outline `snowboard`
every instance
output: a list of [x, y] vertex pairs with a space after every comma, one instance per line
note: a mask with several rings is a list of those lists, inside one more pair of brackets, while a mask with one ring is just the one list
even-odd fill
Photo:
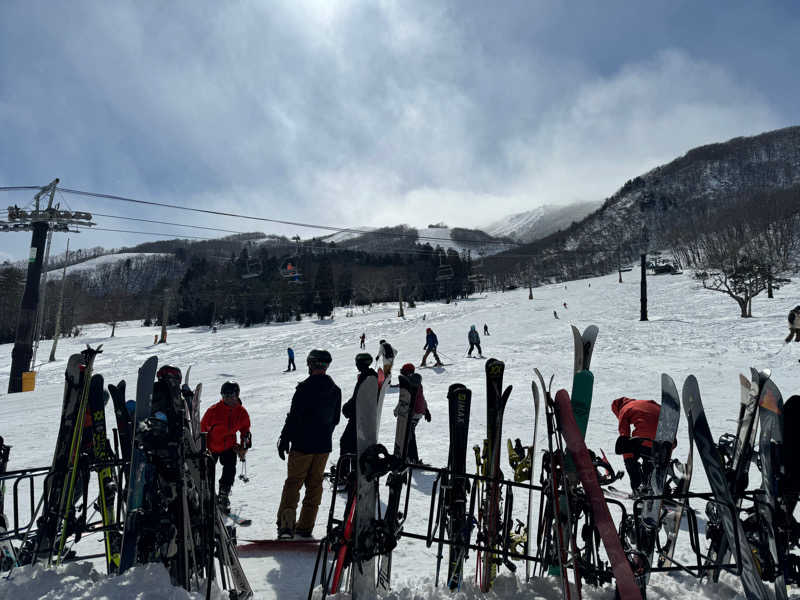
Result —
[[[359, 458], [366, 449], [377, 443], [378, 420], [378, 396], [379, 390], [377, 373], [371, 370], [360, 375], [355, 404], [356, 434], [357, 438], [357, 454]], [[372, 522], [375, 518], [377, 496], [375, 482], [367, 480], [360, 465], [360, 461], [356, 459], [357, 483], [356, 510], [355, 514], [354, 557], [363, 556], [362, 547], [368, 543]], [[375, 596], [375, 562], [373, 557], [358, 560], [358, 567], [353, 572], [352, 599], [358, 600]]]
[[719, 512], [729, 548], [736, 548], [737, 537], [741, 550], [740, 555], [741, 577], [746, 597], [750, 600], [767, 600], [769, 596], [762, 580], [742, 524], [737, 515], [732, 515], [728, 507], [736, 507], [724, 471], [719, 451], [713, 440], [700, 396], [698, 383], [695, 376], [691, 375], [685, 380], [682, 392], [682, 402], [689, 426], [714, 495], [721, 505]]
[[597, 479], [597, 474], [572, 410], [569, 394], [563, 389], [557, 392], [555, 399], [557, 420], [568, 450], [576, 466], [578, 477], [588, 497], [596, 526], [602, 540], [612, 568], [621, 600], [641, 600], [641, 592], [615, 527], [602, 490]]

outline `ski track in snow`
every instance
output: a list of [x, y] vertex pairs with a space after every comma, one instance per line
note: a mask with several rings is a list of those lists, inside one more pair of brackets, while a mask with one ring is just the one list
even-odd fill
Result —
[[[344, 401], [351, 395], [357, 373], [353, 361], [361, 332], [366, 332], [367, 352], [377, 353], [377, 340], [385, 337], [397, 350], [395, 373], [405, 361], [419, 364], [427, 326], [436, 330], [446, 368], [420, 370], [433, 421], [420, 423], [417, 433], [421, 459], [435, 466], [445, 465], [448, 451], [447, 387], [457, 381], [473, 390], [468, 447], [481, 442], [486, 429], [484, 361], [466, 358], [468, 327], [488, 324], [491, 336], [481, 336], [484, 355], [506, 361], [504, 385], [514, 385], [505, 416], [504, 436], [530, 444], [533, 414], [530, 384], [535, 366], [546, 376], [555, 373], [553, 390], [571, 387], [573, 352], [570, 325], [598, 324], [600, 332], [591, 365], [595, 376], [594, 399], [586, 443], [591, 449], [604, 448], [616, 470], [624, 469], [621, 458], [612, 454], [618, 427], [609, 405], [618, 396], [660, 400], [660, 372], [671, 374], [680, 390], [687, 375], [696, 374], [714, 437], [735, 428], [739, 399], [738, 373], [749, 374], [749, 367], [772, 368], [772, 378], [787, 399], [800, 385], [800, 344], [784, 345], [786, 314], [800, 294], [800, 284], [788, 283], [769, 301], [764, 293], [753, 301], [754, 319], [740, 319], [737, 305], [728, 296], [703, 290], [689, 275], [648, 277], [649, 322], [639, 322], [639, 276], [631, 271], [619, 285], [617, 274], [537, 288], [531, 301], [527, 289], [488, 294], [452, 303], [420, 303], [397, 319], [397, 304], [375, 305], [371, 310], [358, 308], [350, 319], [339, 309], [335, 320], [315, 320], [241, 328], [223, 325], [215, 335], [203, 328], [169, 331], [168, 345], [151, 345], [158, 328], [140, 327], [138, 322], [118, 325], [116, 338], [108, 338], [108, 325], [86, 326], [81, 337], [60, 340], [57, 361], [40, 367], [35, 393], [0, 396], [0, 433], [12, 447], [9, 469], [50, 464], [57, 431], [66, 359], [88, 343], [104, 345], [94, 367], [110, 384], [126, 379], [130, 398], [134, 393], [137, 369], [148, 356], [158, 355], [160, 365], [192, 366], [191, 385], [203, 381], [202, 411], [218, 399], [219, 386], [228, 378], [240, 381], [244, 403], [251, 416], [254, 448], [248, 453], [249, 484], [236, 480], [231, 500], [233, 510], [254, 520], [250, 528], [239, 528], [240, 539], [275, 538], [275, 518], [287, 466], [277, 457], [276, 444], [296, 383], [305, 377], [304, 356], [313, 348], [328, 348], [334, 359], [329, 373], [342, 389]], [[55, 570], [19, 568], [10, 581], [0, 579], [0, 598], [198, 598], [170, 585], [164, 569], [153, 565], [140, 567], [121, 577], [104, 578], [102, 565], [95, 561], [68, 565]], [[433, 585], [436, 548], [403, 538], [394, 553], [392, 598], [483, 598], [474, 582], [475, 556], [472, 552], [465, 566], [465, 584], [456, 596]], [[297, 552], [245, 553], [241, 560], [257, 598], [305, 598], [315, 555]], [[743, 598], [738, 578], [725, 573], [718, 584], [700, 582], [683, 574], [656, 574], [651, 577], [648, 598]], [[535, 579], [527, 583], [503, 570], [489, 598], [561, 598], [555, 578]], [[424, 534], [433, 474], [415, 473], [406, 530]], [[393, 444], [395, 423], [391, 413], [398, 396], [392, 389], [387, 395], [378, 440]], [[0, 346], [0, 389], [6, 390], [12, 345]], [[323, 537], [332, 494], [326, 487], [314, 534]], [[676, 455], [684, 459], [688, 445], [685, 415], [681, 414]], [[709, 490], [700, 461], [696, 457], [692, 491]], [[101, 551], [100, 539], [84, 538], [76, 548], [81, 555]], [[584, 584], [585, 597], [612, 600], [613, 587], [594, 589]], [[284, 374], [287, 346], [295, 349], [299, 371]], [[515, 497], [515, 516], [525, 519], [527, 493]], [[688, 535], [680, 536], [675, 558], [688, 558]], [[544, 417], [539, 419], [538, 450], [547, 445]], [[338, 457], [338, 439], [344, 428], [343, 420], [336, 429], [331, 463]], [[48, 356], [51, 341], [42, 342], [39, 358]], [[538, 482], [541, 455], [538, 451], [534, 470]], [[468, 471], [474, 471], [474, 456], [468, 451]], [[761, 481], [758, 472], [751, 473], [751, 487]], [[697, 504], [702, 527], [705, 507]], [[616, 484], [627, 491], [627, 479]], [[502, 465], [508, 465], [504, 447]]]

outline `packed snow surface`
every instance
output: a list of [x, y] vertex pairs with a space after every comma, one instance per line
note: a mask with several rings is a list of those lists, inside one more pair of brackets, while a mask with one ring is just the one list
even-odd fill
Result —
[[[533, 433], [533, 407], [530, 388], [534, 367], [555, 378], [553, 389], [571, 388], [573, 345], [569, 324], [600, 326], [592, 367], [595, 377], [594, 400], [587, 436], [588, 447], [605, 449], [616, 469], [624, 469], [621, 458], [612, 454], [618, 427], [609, 405], [618, 396], [660, 400], [660, 373], [672, 375], [680, 390], [687, 375], [696, 374], [714, 437], [734, 429], [740, 396], [738, 374], [752, 367], [772, 368], [772, 377], [787, 398], [798, 389], [800, 344], [783, 345], [788, 309], [797, 304], [800, 286], [788, 283], [770, 301], [764, 294], [753, 301], [753, 319], [740, 319], [737, 305], [726, 296], [703, 290], [689, 275], [648, 277], [649, 322], [639, 321], [639, 278], [633, 271], [619, 284], [615, 275], [536, 288], [531, 301], [526, 289], [486, 295], [452, 303], [420, 303], [399, 319], [395, 303], [357, 310], [352, 318], [339, 311], [335, 318], [241, 328], [223, 325], [215, 335], [204, 328], [170, 330], [167, 344], [152, 346], [155, 329], [130, 322], [109, 339], [110, 326], [88, 325], [81, 337], [60, 340], [57, 361], [41, 367], [35, 392], [0, 396], [0, 433], [12, 447], [9, 469], [50, 464], [56, 435], [66, 359], [86, 346], [104, 344], [95, 366], [109, 384], [124, 378], [133, 389], [138, 368], [149, 355], [184, 369], [191, 365], [191, 383], [204, 382], [203, 409], [218, 399], [219, 386], [228, 378], [241, 382], [243, 403], [251, 414], [253, 442], [247, 461], [250, 483], [235, 482], [232, 509], [254, 520], [250, 528], [239, 528], [239, 540], [275, 537], [276, 512], [287, 467], [277, 456], [276, 444], [295, 386], [304, 376], [302, 359], [311, 348], [328, 348], [334, 359], [329, 372], [348, 399], [357, 378], [353, 360], [361, 332], [366, 332], [367, 350], [376, 354], [378, 339], [385, 338], [397, 348], [396, 371], [404, 362], [420, 363], [426, 326], [437, 332], [445, 368], [420, 370], [433, 419], [416, 429], [421, 458], [434, 466], [445, 466], [448, 449], [447, 387], [457, 381], [474, 390], [468, 446], [480, 443], [486, 430], [484, 360], [465, 357], [469, 325], [488, 325], [491, 336], [481, 335], [484, 355], [506, 361], [505, 384], [514, 386], [506, 412], [504, 435], [529, 444]], [[155, 565], [139, 567], [121, 577], [104, 577], [101, 563], [84, 561], [55, 569], [17, 568], [9, 580], [0, 580], [0, 598], [197, 598], [169, 585], [165, 570]], [[472, 553], [465, 567], [465, 583], [457, 596], [433, 585], [437, 549], [404, 537], [394, 553], [391, 598], [482, 598], [473, 581], [476, 557]], [[257, 598], [305, 598], [315, 557], [311, 552], [241, 552], [243, 565]], [[719, 584], [700, 582], [687, 574], [652, 574], [649, 599], [743, 598], [741, 583], [733, 575], [723, 574]], [[561, 598], [555, 577], [524, 582], [524, 565], [513, 576], [504, 567], [489, 598]], [[414, 474], [406, 531], [425, 534], [433, 476], [427, 473]], [[379, 437], [387, 445], [393, 443], [395, 424], [391, 408], [397, 403], [397, 391], [388, 392]], [[0, 346], [0, 389], [6, 390], [12, 346]], [[323, 537], [332, 493], [326, 487], [314, 534]], [[586, 598], [612, 600], [613, 588], [583, 587]], [[685, 458], [688, 445], [686, 423], [682, 414], [676, 456]], [[709, 490], [700, 461], [696, 460], [692, 490]], [[283, 374], [289, 345], [295, 349], [299, 371]], [[98, 552], [101, 542], [90, 538], [78, 543], [79, 555]], [[525, 519], [527, 494], [515, 497], [515, 516]], [[680, 536], [676, 557], [689, 558], [688, 535]], [[547, 443], [543, 416], [537, 434], [539, 450]], [[345, 427], [342, 420], [334, 435], [333, 463], [338, 454], [338, 439]], [[541, 455], [538, 451], [534, 471], [538, 480]], [[701, 533], [705, 506], [698, 505]], [[761, 478], [753, 472], [751, 486]], [[501, 464], [508, 465], [504, 448]], [[470, 452], [468, 466], [475, 471]], [[344, 496], [336, 504], [342, 511]], [[626, 479], [617, 484], [627, 489]]]

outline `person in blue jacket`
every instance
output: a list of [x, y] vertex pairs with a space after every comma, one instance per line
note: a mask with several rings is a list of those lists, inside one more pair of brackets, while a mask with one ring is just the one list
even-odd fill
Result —
[[425, 352], [422, 358], [420, 366], [425, 368], [427, 358], [432, 352], [436, 361], [434, 366], [441, 366], [442, 363], [437, 353], [438, 342], [438, 338], [431, 328], [426, 328], [426, 342], [424, 348]]
[[288, 364], [287, 368], [285, 372], [296, 370], [294, 358], [294, 352], [292, 348], [288, 346], [287, 350], [288, 356]]

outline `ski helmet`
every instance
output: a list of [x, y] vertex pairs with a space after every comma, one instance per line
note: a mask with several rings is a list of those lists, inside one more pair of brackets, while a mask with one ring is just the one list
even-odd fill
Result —
[[403, 375], [407, 376], [414, 373], [415, 372], [415, 368], [413, 364], [411, 363], [405, 363], [401, 368], [400, 373]]
[[180, 383], [182, 379], [182, 374], [180, 369], [176, 367], [168, 365], [165, 365], [158, 369], [156, 376], [158, 380], [170, 379], [174, 379], [178, 383]]
[[332, 358], [329, 352], [325, 350], [320, 350], [314, 349], [308, 354], [307, 361], [307, 366], [313, 370], [326, 370], [332, 361]]
[[355, 358], [355, 364], [359, 371], [363, 371], [369, 368], [373, 362], [373, 358], [371, 354], [367, 353], [358, 353]]
[[222, 384], [220, 392], [222, 396], [238, 396], [240, 392], [240, 388], [238, 382], [227, 381]]
[[387, 341], [384, 339], [380, 339], [379, 342], [379, 344], [383, 344]]

